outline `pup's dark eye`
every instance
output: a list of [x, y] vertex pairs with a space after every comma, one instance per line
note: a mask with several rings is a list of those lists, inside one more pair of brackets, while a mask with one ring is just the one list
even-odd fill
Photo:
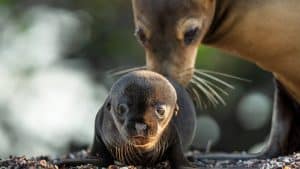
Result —
[[129, 108], [127, 104], [119, 104], [117, 110], [118, 114], [121, 115], [122, 115], [126, 113], [129, 111]]
[[184, 41], [185, 45], [190, 45], [196, 38], [198, 34], [199, 30], [199, 28], [198, 27], [190, 29], [184, 33]]
[[147, 37], [143, 29], [139, 28], [137, 28], [135, 32], [135, 35], [139, 42], [143, 45], [145, 45], [147, 41]]
[[158, 117], [160, 118], [164, 118], [164, 117], [166, 110], [166, 106], [164, 105], [158, 105], [157, 107], [156, 105], [156, 110], [155, 110]]

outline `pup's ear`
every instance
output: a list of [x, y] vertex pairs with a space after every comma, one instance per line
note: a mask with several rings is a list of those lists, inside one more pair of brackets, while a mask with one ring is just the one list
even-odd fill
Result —
[[176, 116], [177, 116], [179, 111], [179, 107], [177, 103], [174, 110], [175, 117]]

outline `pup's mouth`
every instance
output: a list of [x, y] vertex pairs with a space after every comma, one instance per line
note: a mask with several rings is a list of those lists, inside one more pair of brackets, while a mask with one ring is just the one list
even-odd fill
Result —
[[135, 135], [137, 136], [132, 136], [130, 140], [131, 140], [131, 142], [135, 145], [142, 145], [146, 144], [150, 142], [150, 139], [147, 137], [143, 135]]
[[130, 141], [133, 146], [139, 148], [150, 148], [155, 144], [155, 140], [157, 140], [152, 137], [147, 137], [143, 135], [138, 135], [130, 137]]
[[146, 139], [149, 138], [143, 135], [135, 135], [137, 136], [132, 136], [132, 139]]

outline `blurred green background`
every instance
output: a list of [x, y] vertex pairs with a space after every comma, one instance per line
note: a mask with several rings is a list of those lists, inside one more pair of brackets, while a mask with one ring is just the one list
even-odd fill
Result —
[[[92, 141], [94, 120], [95, 114], [102, 104], [111, 85], [116, 79], [108, 75], [107, 71], [117, 68], [126, 68], [145, 65], [145, 60], [143, 51], [133, 35], [134, 29], [130, 1], [118, 0], [103, 1], [99, 0], [5, 0], [0, 0], [0, 157], [4, 158], [11, 154], [18, 155], [57, 155], [86, 146]], [[251, 80], [251, 83], [225, 78], [224, 80], [234, 85], [235, 90], [228, 90], [231, 96], [225, 97], [227, 106], [220, 105], [216, 108], [198, 109], [198, 133], [192, 148], [205, 150], [210, 144], [213, 151], [258, 151], [268, 136], [271, 116], [273, 89], [273, 83], [271, 75], [258, 68], [254, 65], [211, 48], [202, 46], [199, 50], [196, 67], [231, 74]]]

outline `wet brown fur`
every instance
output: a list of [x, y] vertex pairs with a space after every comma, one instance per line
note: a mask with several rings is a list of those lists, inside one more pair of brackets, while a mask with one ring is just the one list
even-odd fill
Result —
[[[105, 167], [114, 164], [114, 160], [130, 165], [154, 166], [158, 163], [169, 159], [172, 168], [177, 169], [192, 169], [193, 167], [184, 156], [183, 151], [192, 143], [195, 132], [195, 110], [192, 101], [184, 88], [179, 85], [175, 82], [171, 82], [159, 74], [151, 71], [135, 71], [123, 76], [113, 85], [105, 102], [97, 114], [95, 122], [95, 132], [94, 141], [89, 152], [90, 159], [66, 160], [55, 162], [60, 166], [80, 165], [89, 163]], [[140, 134], [136, 133], [136, 129], [129, 126], [139, 123], [147, 125], [147, 132]], [[164, 118], [158, 118], [155, 107], [159, 104], [165, 105], [165, 114]], [[122, 104], [128, 105], [128, 111], [122, 115], [118, 114], [118, 107]], [[143, 139], [134, 137], [138, 135], [143, 135]]]
[[[144, 30], [147, 40], [143, 45], [145, 50], [147, 65], [148, 68], [170, 77], [174, 79], [183, 85], [187, 85], [190, 81], [192, 77], [198, 48], [201, 43], [231, 53], [256, 64], [267, 71], [271, 72], [279, 82], [286, 89], [291, 101], [300, 104], [300, 17], [299, 13], [300, 9], [300, 0], [132, 0], [134, 17], [136, 28]], [[290, 154], [293, 150], [286, 145], [291, 143], [290, 138], [292, 134], [290, 131], [298, 130], [291, 119], [295, 118], [294, 113], [300, 114], [299, 110], [292, 109], [290, 105], [282, 99], [281, 92], [276, 92], [274, 103], [274, 115], [269, 145], [263, 154], [269, 157], [287, 153], [288, 148]], [[197, 26], [200, 30], [198, 34], [191, 44], [185, 45], [183, 39], [184, 34], [189, 28]], [[180, 72], [188, 72], [186, 76], [180, 77]], [[293, 143], [294, 151], [299, 151], [299, 148]]]

